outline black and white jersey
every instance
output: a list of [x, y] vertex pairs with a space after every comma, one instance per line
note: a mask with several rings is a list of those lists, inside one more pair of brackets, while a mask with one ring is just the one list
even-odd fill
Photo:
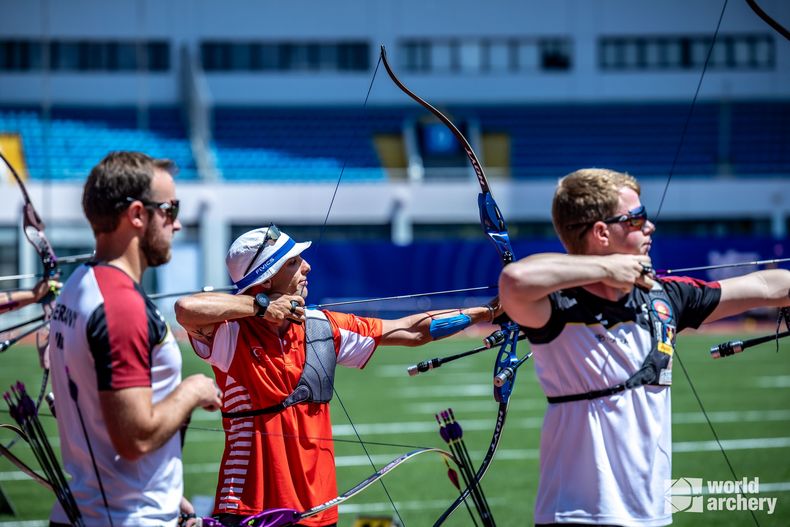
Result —
[[[644, 526], [649, 527], [671, 523], [671, 512], [665, 510], [664, 480], [671, 478], [671, 403], [669, 387], [648, 385], [600, 398], [548, 405], [541, 440], [541, 475], [534, 519], [535, 523], [570, 522]], [[698, 327], [719, 304], [720, 290], [717, 283], [708, 283], [686, 278], [660, 279], [671, 305], [654, 305], [648, 293], [638, 288], [618, 301], [609, 301], [580, 288], [571, 288], [550, 294], [552, 312], [548, 323], [542, 328], [525, 330], [532, 345], [535, 368], [541, 387], [547, 396], [559, 396], [605, 389], [626, 381], [641, 366], [652, 347], [648, 310], [656, 309], [673, 317], [677, 331]]]

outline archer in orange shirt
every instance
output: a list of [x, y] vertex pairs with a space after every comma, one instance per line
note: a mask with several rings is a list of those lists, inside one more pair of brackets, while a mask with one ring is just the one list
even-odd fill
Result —
[[[363, 369], [378, 346], [418, 346], [454, 334], [472, 324], [491, 321], [502, 312], [496, 300], [486, 305], [461, 309], [424, 312], [389, 321], [304, 307], [311, 266], [301, 255], [311, 242], [297, 243], [273, 225], [245, 233], [232, 244], [225, 263], [238, 289], [237, 294], [203, 293], [181, 298], [176, 304], [176, 317], [189, 334], [194, 351], [211, 365], [223, 394], [223, 426], [225, 430], [225, 446], [218, 479], [214, 514], [225, 526], [238, 525], [245, 517], [273, 508], [290, 508], [303, 511], [337, 497], [332, 431], [328, 401], [332, 398], [335, 364]], [[316, 527], [334, 526], [339, 518], [336, 506], [304, 520], [301, 525]]]

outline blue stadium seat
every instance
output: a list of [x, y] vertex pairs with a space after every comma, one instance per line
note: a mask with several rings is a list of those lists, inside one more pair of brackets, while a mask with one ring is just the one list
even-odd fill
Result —
[[[372, 125], [384, 121], [394, 131], [400, 130], [401, 117], [397, 111], [368, 110], [365, 116], [360, 108], [255, 108], [219, 107], [214, 109], [213, 146], [219, 168], [226, 180], [254, 180], [305, 182], [310, 181], [336, 181], [342, 170], [344, 180], [363, 181], [384, 181], [385, 176], [373, 144], [372, 136], [374, 132], [382, 132], [386, 127]], [[369, 120], [370, 113], [384, 114]]]
[[[688, 104], [602, 104], [482, 106], [461, 106], [446, 108], [456, 123], [474, 119], [484, 133], [505, 133], [510, 137], [511, 172], [514, 178], [557, 177], [581, 167], [608, 167], [644, 176], [708, 176], [717, 174], [726, 165], [728, 173], [738, 176], [783, 174], [790, 171], [790, 102], [764, 102], [702, 103], [696, 105], [682, 144], [680, 139], [689, 110]], [[386, 178], [372, 141], [375, 134], [400, 134], [405, 119], [418, 120], [428, 117], [422, 108], [413, 105], [398, 107], [376, 107], [363, 110], [357, 107], [220, 107], [213, 109], [213, 147], [219, 169], [226, 180], [289, 181], [335, 181], [343, 170], [344, 180], [378, 182]], [[196, 179], [195, 165], [178, 108], [150, 108], [148, 130], [137, 129], [135, 108], [54, 108], [48, 127], [38, 108], [0, 107], [0, 132], [20, 132], [32, 178], [84, 179], [92, 165], [111, 150], [132, 149], [175, 160], [181, 169], [179, 179]], [[722, 140], [720, 131], [730, 129], [728, 142]]]
[[[582, 167], [605, 167], [632, 172], [638, 175], [666, 175], [670, 170], [679, 144], [688, 106], [671, 104], [642, 104], [638, 105], [559, 105], [483, 108], [477, 109], [475, 118], [479, 121], [484, 132], [505, 132], [511, 137], [511, 166], [514, 177], [560, 176]], [[673, 173], [685, 175], [715, 174], [718, 160], [718, 110], [716, 105], [697, 105]]]
[[48, 123], [38, 108], [0, 108], [0, 132], [20, 133], [31, 179], [84, 180], [93, 165], [109, 152], [115, 150], [139, 150], [155, 157], [166, 157], [175, 161], [179, 167], [179, 180], [192, 180], [197, 178], [197, 172], [179, 110], [175, 108], [150, 108], [148, 112], [149, 126], [145, 130], [137, 128], [136, 108], [55, 107], [51, 112]]
[[[473, 120], [479, 123], [483, 133], [506, 133], [511, 141], [511, 170], [515, 178], [556, 177], [581, 167], [599, 166], [632, 172], [636, 175], [664, 177], [671, 172], [678, 176], [711, 176], [727, 166], [728, 173], [747, 176], [786, 173], [790, 167], [790, 103], [764, 103], [737, 102], [728, 104], [731, 120], [729, 142], [720, 138], [725, 112], [719, 103], [696, 104], [682, 143], [681, 138], [690, 107], [685, 103], [495, 106], [462, 106], [446, 108], [455, 121]], [[405, 119], [421, 119], [428, 116], [420, 107], [405, 106], [396, 108], [369, 108], [363, 112], [358, 108], [216, 108], [214, 114], [214, 141], [220, 167], [227, 179], [276, 179], [292, 177], [296, 181], [336, 179], [345, 162], [344, 178], [377, 180], [384, 177], [371, 138], [375, 133], [399, 133]]]
[[733, 105], [732, 118], [732, 138], [729, 146], [733, 162], [739, 169], [739, 173], [787, 173], [790, 166], [790, 104], [782, 104], [774, 102], [753, 103]]

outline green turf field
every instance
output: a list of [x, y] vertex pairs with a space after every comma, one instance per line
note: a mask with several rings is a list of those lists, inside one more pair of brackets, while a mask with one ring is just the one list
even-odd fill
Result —
[[[422, 359], [475, 347], [479, 340], [453, 339], [420, 349], [382, 348], [364, 371], [338, 368], [336, 386], [338, 394], [333, 401], [339, 486], [344, 491], [374, 471], [356, 439], [351, 421], [365, 442], [393, 444], [370, 444], [366, 447], [377, 467], [416, 446], [443, 446], [432, 414], [451, 406], [465, 430], [465, 440], [477, 465], [489, 443], [496, 410], [491, 394], [492, 354], [480, 354], [413, 378], [406, 376], [405, 367]], [[756, 513], [760, 526], [787, 526], [790, 521], [790, 343], [783, 341], [778, 355], [772, 342], [731, 358], [714, 361], [708, 357], [708, 347], [732, 336], [688, 335], [680, 337], [678, 350], [739, 478], [759, 478], [761, 497], [777, 498], [775, 514]], [[537, 485], [539, 429], [545, 404], [529, 361], [520, 371], [500, 447], [483, 485], [498, 526], [532, 525], [532, 508]], [[733, 479], [677, 362], [673, 390], [674, 420], [674, 477], [696, 477], [705, 480], [728, 480]], [[397, 468], [383, 480], [405, 525], [428, 526], [455, 496], [440, 456], [425, 454]], [[186, 496], [213, 495], [223, 438], [216, 415], [201, 412], [195, 413], [184, 451]], [[17, 509], [17, 517], [0, 515], [0, 525], [41, 526], [54, 498], [18, 471], [7, 461], [0, 458], [0, 484]], [[36, 392], [40, 376], [33, 348], [13, 348], [0, 357], [0, 387], [6, 389], [14, 380], [23, 379]], [[395, 513], [380, 485], [376, 485], [341, 506], [340, 525], [349, 526], [359, 516], [391, 516]], [[674, 515], [675, 525], [754, 525], [748, 512], [701, 512]], [[185, 374], [209, 370], [185, 347]], [[461, 507], [446, 525], [472, 525], [470, 518]], [[12, 450], [28, 461], [31, 457], [22, 444]], [[44, 423], [56, 438], [53, 419], [44, 416]], [[11, 435], [0, 430], [2, 443], [6, 444]], [[11, 423], [9, 414], [2, 412], [0, 420]], [[341, 399], [352, 421], [339, 404]]]

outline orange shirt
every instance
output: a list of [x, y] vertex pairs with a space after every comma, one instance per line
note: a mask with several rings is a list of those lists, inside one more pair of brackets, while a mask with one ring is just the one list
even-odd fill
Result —
[[[223, 418], [225, 442], [215, 501], [215, 513], [250, 515], [272, 508], [289, 507], [301, 512], [336, 497], [337, 491], [329, 404], [301, 403], [277, 413], [238, 418]], [[265, 321], [251, 317], [220, 324], [215, 332], [210, 348], [195, 341], [191, 342], [197, 354], [212, 365], [218, 384], [223, 391], [223, 411], [230, 412], [258, 409], [278, 404], [292, 392], [301, 376], [305, 360], [305, 326], [291, 324], [284, 336], [280, 338]], [[381, 321], [347, 314], [308, 310], [308, 316], [326, 317], [330, 323], [339, 365], [363, 368], [381, 338]], [[319, 526], [337, 523], [338, 515], [336, 507], [299, 522], [306, 525]]]

